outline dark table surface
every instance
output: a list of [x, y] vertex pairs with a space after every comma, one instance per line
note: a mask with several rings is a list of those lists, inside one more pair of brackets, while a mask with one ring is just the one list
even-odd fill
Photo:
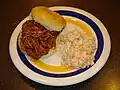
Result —
[[[89, 90], [120, 90], [120, 42], [120, 1], [118, 0], [1, 0], [0, 5], [1, 10], [0, 17], [0, 42], [0, 90], [36, 90], [34, 89], [41, 90]], [[71, 6], [79, 8], [85, 10], [89, 12], [101, 20], [106, 27], [111, 37], [112, 46], [111, 51], [111, 53], [107, 62], [103, 68], [96, 75], [89, 79], [81, 83], [75, 85], [63, 87], [53, 87], [40, 84], [38, 84], [26, 78], [18, 71], [17, 70], [13, 64], [9, 55], [9, 40], [12, 33], [14, 29], [20, 21], [24, 19], [29, 13], [32, 7], [37, 6], [35, 5], [53, 6], [62, 5], [67, 6]]]

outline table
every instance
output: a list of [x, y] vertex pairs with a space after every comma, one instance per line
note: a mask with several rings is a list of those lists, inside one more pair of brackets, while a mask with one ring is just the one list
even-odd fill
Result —
[[[1, 27], [0, 32], [0, 57], [0, 72], [1, 70], [0, 77], [0, 90], [48, 90], [120, 90], [120, 68], [119, 70], [120, 64], [120, 48], [119, 44], [120, 40], [120, 1], [118, 0], [92, 0], [8, 0], [2, 0], [0, 4], [1, 11], [0, 15], [1, 19], [0, 26]], [[29, 13], [32, 7], [37, 6], [35, 5], [54, 6], [60, 5], [65, 6], [71, 6], [79, 8], [89, 12], [95, 16], [103, 22], [107, 29], [111, 37], [112, 46], [111, 51], [111, 53], [107, 62], [103, 68], [96, 75], [89, 79], [81, 83], [75, 85], [62, 87], [55, 87], [38, 84], [30, 80], [25, 77], [16, 69], [11, 60], [9, 53], [9, 40], [12, 33], [14, 29], [20, 21], [24, 19]]]

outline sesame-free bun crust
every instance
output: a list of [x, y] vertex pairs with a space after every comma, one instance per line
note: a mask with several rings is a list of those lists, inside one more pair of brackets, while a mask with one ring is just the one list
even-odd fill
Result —
[[33, 8], [32, 7], [31, 15], [32, 19], [44, 26], [46, 29], [53, 31], [60, 31], [66, 26], [66, 22], [62, 16], [57, 13], [52, 11], [46, 7], [42, 6], [37, 6]]

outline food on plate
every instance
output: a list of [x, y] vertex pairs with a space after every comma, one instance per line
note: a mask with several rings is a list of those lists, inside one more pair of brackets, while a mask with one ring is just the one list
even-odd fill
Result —
[[52, 11], [45, 7], [41, 6], [36, 6], [38, 7], [33, 8], [30, 14], [32, 18], [32, 20], [28, 20], [24, 23], [23, 23], [21, 32], [20, 33], [18, 41], [19, 43], [20, 49], [25, 53], [34, 59], [38, 60], [39, 59], [42, 57], [47, 57], [55, 52], [56, 48], [56, 39], [57, 37], [66, 25], [66, 23], [63, 17], [56, 13]]
[[30, 56], [35, 59], [38, 59], [42, 56], [48, 54], [49, 50], [53, 48], [53, 50], [55, 46], [56, 48], [56, 37], [58, 36], [59, 32], [55, 31], [51, 31], [47, 30], [42, 26], [38, 23], [33, 20], [29, 20], [27, 21], [23, 24], [22, 29], [20, 41], [20, 45], [22, 50], [24, 51]]
[[89, 37], [86, 33], [78, 30], [72, 30], [74, 31], [69, 32], [66, 34], [62, 35], [62, 34], [57, 37], [56, 44], [57, 49], [59, 52], [62, 58], [62, 63], [61, 61], [62, 65], [64, 65], [71, 66], [77, 68], [83, 68], [94, 64], [94, 53], [96, 48], [95, 39], [93, 37]]
[[43, 6], [38, 6], [34, 8], [33, 8], [31, 12], [31, 15], [34, 20], [42, 25], [47, 29], [53, 31], [60, 31], [66, 26], [66, 22], [62, 16], [61, 18], [61, 15], [55, 12], [54, 12], [47, 8]]
[[23, 23], [21, 32], [20, 32], [18, 40], [19, 42], [20, 49], [29, 56], [36, 60], [37, 60], [43, 57], [47, 57], [51, 55], [57, 50], [60, 54], [62, 59], [61, 63], [65, 66], [71, 66], [77, 68], [83, 68], [94, 64], [94, 54], [96, 47], [95, 41], [94, 37], [92, 37], [88, 36], [85, 32], [77, 30], [76, 29], [69, 32], [65, 34], [60, 34], [65, 26], [66, 26], [66, 22], [62, 16], [61, 16], [57, 13], [52, 11], [46, 7], [42, 6], [36, 6], [38, 7], [34, 7], [31, 12], [30, 15], [32, 18], [32, 20], [27, 20], [27, 21]]

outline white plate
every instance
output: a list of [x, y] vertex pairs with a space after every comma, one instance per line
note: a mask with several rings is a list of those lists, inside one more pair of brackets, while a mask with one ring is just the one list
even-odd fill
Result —
[[[17, 39], [23, 23], [27, 20], [31, 19], [30, 18], [29, 16], [27, 17], [22, 21], [20, 23], [15, 29], [12, 35], [10, 40], [9, 49], [10, 55], [14, 64], [19, 71], [24, 75], [30, 79], [39, 83], [55, 86], [62, 86], [75, 84], [83, 81], [91, 77], [97, 73], [104, 65], [105, 64], [110, 53], [111, 45], [111, 43], [109, 35], [104, 25], [94, 16], [87, 12], [80, 9], [75, 8], [71, 7], [61, 6], [57, 6], [53, 7], [50, 7], [50, 9], [59, 13], [65, 17], [71, 18], [74, 21], [78, 20], [85, 25], [91, 29], [88, 29], [92, 32], [96, 39], [97, 49], [95, 55], [95, 64], [92, 66], [88, 68], [85, 68], [77, 70], [70, 70], [62, 72], [63, 71], [58, 70], [57, 72], [56, 69], [52, 69], [54, 68], [54, 65], [50, 71], [50, 69], [53, 64], [59, 65], [60, 61], [60, 58], [58, 58], [56, 53], [52, 56], [47, 59], [45, 59], [43, 63], [48, 63], [44, 65], [50, 64], [50, 67], [49, 65], [41, 68], [42, 67], [39, 67], [34, 63], [26, 56], [21, 52], [18, 46], [18, 44]], [[72, 25], [67, 25], [69, 29]], [[46, 68], [47, 66], [48, 70], [44, 68]]]

